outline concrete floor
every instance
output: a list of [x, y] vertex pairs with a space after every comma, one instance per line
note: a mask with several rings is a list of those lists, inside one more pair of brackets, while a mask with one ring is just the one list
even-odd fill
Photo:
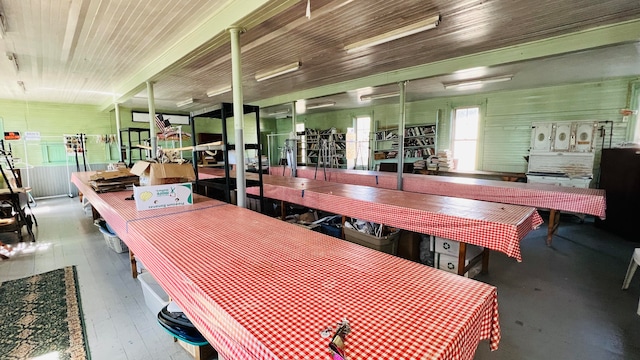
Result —
[[[622, 291], [621, 287], [634, 247], [640, 247], [640, 243], [626, 241], [594, 226], [593, 219], [588, 218], [582, 224], [576, 216], [563, 215], [560, 227], [551, 247], [545, 246], [546, 228], [541, 228], [529, 234], [521, 243], [523, 260], [520, 264], [500, 253], [492, 252], [489, 275], [480, 275], [475, 279], [497, 286], [502, 337], [498, 351], [491, 352], [486, 343], [480, 345], [475, 358], [481, 360], [524, 359], [578, 359], [582, 360], [619, 359], [640, 359], [640, 316], [636, 314], [640, 292], [640, 272], [636, 275], [628, 291]], [[549, 215], [541, 211], [543, 217]]]
[[[623, 240], [595, 227], [592, 218], [581, 224], [575, 216], [564, 216], [552, 247], [545, 246], [546, 228], [542, 227], [530, 233], [522, 242], [523, 263], [496, 252], [491, 253], [490, 274], [477, 276], [477, 280], [497, 286], [502, 339], [498, 350], [491, 353], [487, 342], [481, 342], [476, 354], [477, 360], [552, 359], [600, 360], [605, 359], [640, 359], [640, 316], [636, 314], [640, 292], [640, 270], [627, 291], [622, 291], [621, 287], [633, 249], [640, 244]], [[9, 260], [0, 261], [0, 281], [22, 277], [72, 264], [77, 266], [90, 347], [93, 359], [123, 359], [136, 360], [159, 359], [188, 359], [189, 355], [162, 332], [144, 303], [139, 283], [130, 277], [127, 253], [117, 254], [108, 248], [88, 212], [83, 212], [77, 199], [61, 198], [39, 201], [35, 211], [39, 221], [38, 241]], [[12, 242], [16, 239], [9, 234], [0, 234], [0, 240]]]

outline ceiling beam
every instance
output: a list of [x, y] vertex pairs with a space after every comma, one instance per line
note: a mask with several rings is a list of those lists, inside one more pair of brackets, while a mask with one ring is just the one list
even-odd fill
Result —
[[[232, 26], [239, 26], [249, 29], [296, 4], [300, 0], [230, 0], [214, 14], [179, 41], [167, 48], [162, 55], [142, 68], [124, 83], [116, 84], [114, 93], [121, 95], [100, 105], [98, 110], [103, 111], [111, 110], [116, 102], [121, 103], [134, 96], [145, 88], [146, 81], [153, 81], [155, 76], [168, 69], [191, 53], [206, 45], [208, 49], [214, 49], [230, 42], [226, 30]], [[269, 11], [257, 11], [267, 4]]]
[[640, 18], [629, 21], [598, 27], [564, 35], [503, 48], [416, 66], [369, 76], [353, 80], [323, 86], [306, 90], [277, 96], [250, 103], [261, 107], [265, 107], [288, 103], [301, 99], [317, 98], [367, 87], [387, 85], [401, 81], [419, 79], [449, 74], [456, 71], [483, 66], [487, 67], [587, 50], [594, 48], [629, 42], [636, 42], [640, 40]]

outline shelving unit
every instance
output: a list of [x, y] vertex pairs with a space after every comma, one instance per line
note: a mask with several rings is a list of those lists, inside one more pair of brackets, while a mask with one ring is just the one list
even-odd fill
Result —
[[346, 134], [338, 132], [333, 128], [322, 130], [306, 128], [305, 132], [306, 142], [306, 164], [309, 166], [321, 166], [339, 168], [346, 168]]
[[305, 166], [307, 165], [308, 157], [306, 156], [307, 152], [306, 133], [304, 132], [297, 132], [296, 134], [297, 140], [298, 138], [297, 145], [297, 157], [296, 162], [297, 160], [297, 165], [301, 166]]
[[[220, 149], [223, 153], [225, 177], [220, 179], [200, 179], [198, 169], [199, 156], [198, 151], [194, 152], [194, 156], [193, 161], [196, 178], [195, 185], [196, 192], [209, 197], [217, 198], [221, 195], [221, 199], [231, 204], [236, 188], [236, 182], [232, 181], [229, 151], [235, 149], [235, 144], [228, 143], [227, 126], [227, 119], [234, 117], [234, 107], [232, 103], [222, 103], [218, 106], [204, 109], [191, 113], [191, 121], [193, 129], [193, 134], [198, 134], [196, 124], [208, 121], [221, 121], [222, 137], [223, 144]], [[246, 187], [258, 186], [260, 190], [259, 200], [260, 202], [260, 209], [265, 209], [263, 194], [263, 178], [262, 149], [260, 131], [260, 124], [259, 107], [245, 104], [242, 111], [246, 115], [251, 113], [255, 114], [256, 129], [256, 143], [244, 143], [245, 150], [256, 150], [258, 160], [257, 165], [258, 181], [245, 179]], [[197, 150], [196, 136], [192, 136], [193, 145]], [[236, 159], [236, 161], [244, 161], [244, 159]], [[201, 118], [196, 121], [199, 116]]]
[[[146, 128], [127, 128], [125, 129], [121, 129], [120, 131], [122, 142], [121, 151], [122, 161], [128, 162], [128, 166], [131, 167], [133, 164], [132, 153], [134, 145], [139, 145], [146, 141], [150, 140], [150, 129]], [[136, 148], [139, 152], [139, 159], [145, 159], [144, 154], [148, 151], [141, 148]], [[132, 139], [132, 134], [138, 135], [136, 140]], [[123, 138], [126, 133], [126, 140]], [[143, 137], [146, 132], [147, 137]]]
[[[436, 124], [412, 124], [405, 126], [404, 135], [404, 160], [406, 163], [427, 158], [436, 153]], [[373, 160], [374, 164], [382, 162], [389, 162], [393, 161], [397, 158], [398, 146], [398, 128], [392, 128], [390, 129], [378, 129], [374, 134]]]

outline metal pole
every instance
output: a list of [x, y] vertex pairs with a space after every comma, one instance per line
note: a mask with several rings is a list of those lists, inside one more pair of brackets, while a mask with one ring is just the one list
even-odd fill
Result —
[[402, 81], [398, 83], [400, 88], [399, 111], [398, 138], [398, 150], [397, 157], [398, 161], [397, 178], [397, 189], [402, 191], [403, 187], [403, 179], [404, 151], [404, 139], [405, 115], [405, 105], [406, 85], [406, 81]]
[[155, 119], [155, 105], [153, 83], [150, 81], [146, 81], [148, 97], [149, 115], [150, 143], [151, 141], [151, 158], [154, 159], [156, 158], [157, 146], [156, 132]]
[[241, 27], [231, 27], [229, 29], [231, 40], [232, 81], [233, 95], [233, 103], [234, 123], [236, 146], [236, 172], [237, 206], [242, 207], [246, 207], [246, 192], [243, 131], [244, 115], [242, 84], [241, 53], [239, 36], [242, 31]]
[[120, 131], [121, 126], [120, 109], [119, 103], [115, 103], [115, 110], [114, 108], [116, 124], [117, 136], [117, 142], [119, 158], [119, 162], [123, 162], [122, 149], [122, 141]]
[[297, 177], [297, 142], [296, 123], [297, 119], [296, 108], [296, 103], [294, 100], [291, 105], [292, 107], [292, 130], [290, 138], [291, 139], [290, 143], [292, 147], [292, 154], [291, 175], [293, 177]]

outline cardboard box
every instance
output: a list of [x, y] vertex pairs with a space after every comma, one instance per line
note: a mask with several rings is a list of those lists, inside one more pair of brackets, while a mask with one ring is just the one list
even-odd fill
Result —
[[400, 236], [397, 247], [397, 256], [406, 259], [417, 262], [421, 261], [420, 260], [420, 250], [421, 234], [409, 231], [403, 230]]
[[131, 177], [135, 175], [129, 169], [123, 168], [125, 169], [119, 168], [120, 169], [113, 170], [97, 171], [95, 174], [91, 175], [90, 180], [109, 180], [113, 179]]
[[193, 191], [191, 183], [183, 183], [181, 184], [166, 184], [162, 185], [134, 187], [134, 197], [137, 211], [164, 208], [178, 206], [193, 205]]
[[190, 182], [195, 181], [195, 173], [191, 164], [159, 163], [151, 163], [144, 161], [138, 161], [130, 170], [130, 172], [140, 177], [139, 182], [141, 186], [156, 185]]

